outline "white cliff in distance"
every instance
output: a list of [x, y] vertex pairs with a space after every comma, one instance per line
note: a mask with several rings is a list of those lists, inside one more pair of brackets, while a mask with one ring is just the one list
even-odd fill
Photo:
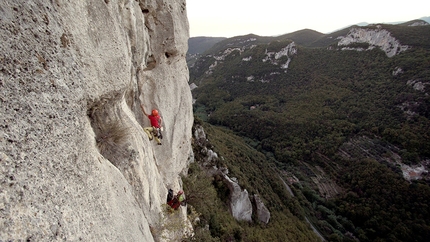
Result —
[[346, 36], [339, 38], [338, 46], [347, 46], [353, 43], [368, 43], [370, 48], [378, 47], [385, 52], [388, 57], [392, 57], [397, 54], [406, 50], [409, 48], [407, 45], [402, 45], [397, 39], [392, 36], [390, 32], [377, 26], [377, 28], [352, 28]]

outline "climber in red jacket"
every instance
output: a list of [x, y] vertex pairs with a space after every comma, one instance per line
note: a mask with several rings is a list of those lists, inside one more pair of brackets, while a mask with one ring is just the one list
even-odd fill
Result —
[[158, 145], [161, 145], [161, 143], [160, 139], [162, 139], [162, 135], [161, 133], [162, 129], [161, 124], [162, 120], [157, 109], [153, 109], [150, 115], [145, 112], [143, 104], [141, 104], [141, 108], [145, 116], [147, 116], [149, 118], [151, 125], [151, 127], [145, 127], [144, 130], [147, 134], [150, 140], [154, 139], [152, 138], [154, 137], [157, 142]]

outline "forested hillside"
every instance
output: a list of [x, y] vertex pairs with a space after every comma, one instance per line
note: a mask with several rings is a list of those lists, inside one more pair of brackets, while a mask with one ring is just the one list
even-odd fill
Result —
[[[195, 83], [199, 87], [193, 90], [195, 116], [214, 127], [221, 126], [238, 136], [251, 148], [263, 156], [259, 162], [268, 164], [259, 166], [264, 181], [272, 187], [281, 185], [275, 174], [282, 174], [294, 190], [295, 198], [279, 199], [290, 212], [302, 220], [307, 216], [328, 241], [426, 241], [430, 236], [430, 192], [428, 171], [430, 160], [430, 99], [429, 95], [430, 71], [430, 25], [414, 26], [403, 25], [378, 25], [363, 27], [354, 26], [326, 36], [309, 30], [274, 38], [261, 38], [257, 36], [244, 36], [223, 40], [190, 66], [190, 83]], [[241, 176], [245, 187], [251, 190], [258, 185], [251, 182], [255, 173], [241, 156], [231, 156], [231, 152], [219, 148], [219, 152], [230, 162], [228, 166], [236, 176]], [[363, 42], [358, 34], [387, 33], [385, 39], [372, 39]], [[245, 152], [241, 146], [231, 142], [224, 145], [239, 152]], [[352, 40], [343, 46], [338, 43], [349, 34]], [[268, 193], [263, 195], [268, 202], [279, 198]], [[224, 139], [217, 138], [221, 148]], [[277, 224], [274, 218], [267, 226]], [[260, 193], [270, 189], [259, 188]], [[389, 57], [388, 51], [396, 54]], [[256, 161], [248, 159], [254, 166]], [[216, 137], [223, 136], [218, 132]]]

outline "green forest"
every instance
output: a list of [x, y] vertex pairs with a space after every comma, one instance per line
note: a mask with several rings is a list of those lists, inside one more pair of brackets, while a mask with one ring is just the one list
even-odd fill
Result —
[[[210, 225], [210, 237], [222, 241], [270, 241], [262, 238], [269, 236], [284, 236], [286, 227], [297, 230], [281, 241], [317, 241], [305, 221], [307, 217], [327, 241], [426, 241], [430, 236], [430, 187], [427, 173], [422, 179], [407, 180], [403, 177], [402, 166], [428, 165], [430, 157], [430, 98], [428, 94], [428, 85], [424, 84], [424, 89], [416, 90], [413, 83], [428, 83], [430, 79], [430, 26], [384, 25], [387, 30], [404, 45], [409, 45], [408, 49], [390, 58], [379, 47], [361, 51], [340, 49], [325, 35], [318, 36], [314, 33], [309, 37], [313, 41], [306, 41], [305, 33], [300, 32], [300, 40], [294, 40], [295, 35], [259, 40], [253, 47], [239, 46], [236, 38], [221, 41], [199, 58], [190, 68], [190, 83], [195, 82], [199, 87], [192, 92], [195, 99], [194, 112], [198, 125], [203, 125], [214, 150], [225, 159], [218, 166], [226, 165], [233, 176], [238, 177], [243, 187], [262, 196], [273, 216], [268, 225], [243, 224], [227, 219], [227, 225], [210, 213], [223, 214], [195, 204], [195, 208], [209, 221], [217, 221], [219, 226], [230, 229], [215, 232]], [[291, 58], [287, 71], [269, 62], [262, 62], [268, 52], [277, 52], [294, 41], [297, 47], [296, 55], [282, 57], [277, 61], [284, 62]], [[225, 202], [228, 198], [225, 188], [214, 178], [207, 180], [223, 212], [228, 210]], [[300, 180], [290, 185], [295, 196], [288, 195], [279, 178], [283, 173]], [[213, 68], [209, 75], [207, 71], [214, 63], [213, 56], [220, 55], [224, 49], [237, 47]], [[353, 43], [350, 48], [369, 48], [369, 43]], [[336, 191], [326, 191], [320, 187], [326, 184], [335, 184]], [[190, 174], [204, 172], [197, 166], [190, 168]], [[250, 56], [252, 61], [242, 61]], [[302, 234], [303, 239], [293, 238]], [[254, 77], [250, 82], [249, 75]]]

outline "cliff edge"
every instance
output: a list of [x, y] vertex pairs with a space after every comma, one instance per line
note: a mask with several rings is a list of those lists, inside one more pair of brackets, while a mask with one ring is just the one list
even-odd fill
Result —
[[[50, 241], [54, 240], [85, 241], [154, 241], [151, 231], [162, 219], [168, 188], [181, 189], [180, 174], [186, 170], [191, 152], [192, 100], [188, 84], [188, 71], [185, 58], [187, 49], [188, 29], [185, 0], [97, 0], [77, 1], [5, 0], [0, 3], [0, 144], [0, 240]], [[151, 125], [140, 109], [142, 103], [147, 111], [155, 108], [159, 110], [163, 119], [164, 133], [161, 147], [149, 140], [142, 128]]]

